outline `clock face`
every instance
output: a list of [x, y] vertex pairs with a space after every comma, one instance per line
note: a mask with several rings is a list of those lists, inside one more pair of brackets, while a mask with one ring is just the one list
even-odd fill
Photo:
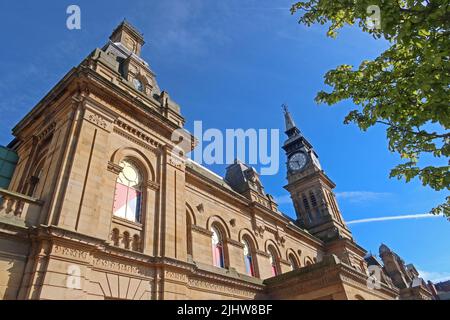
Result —
[[137, 90], [141, 92], [143, 92], [144, 87], [143, 86], [142, 82], [139, 79], [135, 78], [133, 80], [134, 85], [136, 89]]
[[300, 153], [296, 153], [289, 158], [289, 166], [290, 170], [294, 171], [298, 171], [304, 168], [306, 164], [307, 160], [307, 159], [306, 155], [302, 152], [298, 152]]

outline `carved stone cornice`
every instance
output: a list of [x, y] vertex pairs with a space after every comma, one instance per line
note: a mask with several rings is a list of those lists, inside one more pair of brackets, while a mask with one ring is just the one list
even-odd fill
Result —
[[53, 133], [56, 127], [56, 122], [52, 122], [51, 124], [46, 127], [41, 131], [39, 133], [36, 137], [38, 142], [43, 140], [49, 136], [49, 135]]
[[[121, 135], [131, 140], [133, 136], [135, 140], [131, 141], [145, 143], [146, 148], [153, 150], [157, 150], [157, 149], [162, 147], [162, 144], [155, 140], [147, 134], [141, 130], [134, 126], [128, 124], [120, 119], [117, 119], [114, 124], [119, 128], [123, 130], [126, 135]], [[122, 132], [115, 128], [114, 132], [118, 133]]]

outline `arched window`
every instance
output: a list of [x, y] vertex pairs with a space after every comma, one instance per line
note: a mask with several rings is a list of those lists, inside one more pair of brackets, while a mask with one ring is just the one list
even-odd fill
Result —
[[186, 230], [187, 248], [187, 254], [191, 256], [191, 258], [193, 254], [192, 241], [192, 222], [189, 213], [187, 213], [186, 216]]
[[246, 240], [243, 240], [242, 242], [244, 246], [243, 250], [246, 270], [247, 275], [254, 277], [255, 276], [254, 263], [253, 259], [252, 254], [251, 248], [249, 244]]
[[297, 260], [292, 253], [291, 255], [290, 253], [289, 257], [290, 267], [291, 265], [291, 270], [295, 270], [299, 268]]
[[309, 266], [313, 264], [313, 260], [309, 257], [306, 257], [305, 260], [305, 266]]
[[136, 166], [132, 163], [128, 161], [122, 161], [119, 165], [123, 168], [117, 180], [116, 185], [114, 201], [113, 214], [118, 217], [126, 219], [135, 222], [141, 222], [142, 190], [141, 183], [142, 185], [142, 176]]
[[280, 272], [279, 273], [278, 261], [278, 257], [274, 249], [272, 248], [273, 247], [269, 248], [269, 257], [271, 266], [271, 270], [272, 276], [277, 276]]
[[222, 268], [226, 267], [225, 266], [224, 255], [223, 240], [220, 232], [214, 227], [213, 226], [211, 230], [212, 232], [212, 242], [213, 262], [214, 266]]

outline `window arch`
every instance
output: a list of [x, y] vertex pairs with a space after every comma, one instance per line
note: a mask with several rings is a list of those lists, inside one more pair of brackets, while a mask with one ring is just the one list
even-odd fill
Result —
[[314, 263], [311, 257], [307, 256], [306, 258], [305, 256], [305, 261], [304, 265], [307, 266], [309, 266], [313, 264]]
[[273, 246], [269, 247], [269, 258], [271, 266], [271, 270], [272, 276], [276, 276], [280, 274], [280, 270], [279, 265], [278, 256], [274, 248], [272, 247]]
[[223, 238], [221, 233], [217, 228], [213, 226], [211, 229], [212, 235], [212, 244], [213, 262], [214, 266], [221, 268], [225, 268], [224, 249]]
[[299, 267], [298, 262], [294, 255], [291, 253], [290, 255], [289, 253], [289, 258], [288, 258], [291, 268], [292, 271], [298, 269]]
[[254, 261], [253, 256], [252, 248], [249, 244], [249, 243], [246, 239], [242, 239], [242, 244], [244, 245], [243, 250], [245, 266], [247, 275], [254, 277], [256, 276]]
[[113, 215], [134, 222], [141, 222], [142, 200], [142, 174], [136, 165], [130, 161], [125, 160], [120, 163], [122, 170], [117, 179], [116, 183], [114, 200]]

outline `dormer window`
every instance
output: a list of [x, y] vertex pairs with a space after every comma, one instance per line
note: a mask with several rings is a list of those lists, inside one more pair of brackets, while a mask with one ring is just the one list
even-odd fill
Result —
[[139, 91], [140, 92], [144, 92], [144, 88], [145, 89], [143, 84], [142, 81], [137, 78], [135, 78], [134, 77], [133, 82], [135, 89]]

